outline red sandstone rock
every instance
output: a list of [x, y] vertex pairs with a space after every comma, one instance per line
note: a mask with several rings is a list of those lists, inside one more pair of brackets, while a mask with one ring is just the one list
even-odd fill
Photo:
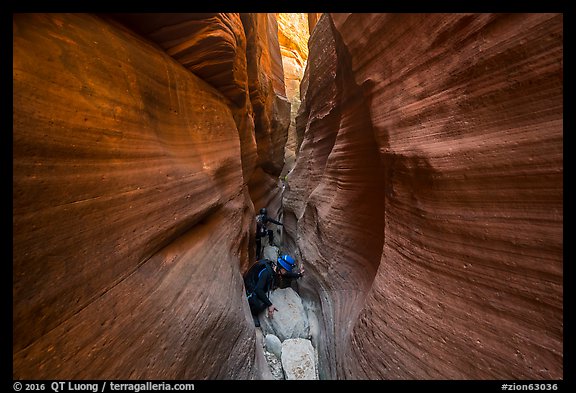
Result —
[[309, 33], [311, 34], [318, 21], [323, 13], [309, 13], [307, 14]]
[[124, 13], [110, 15], [116, 20], [129, 27], [139, 34], [157, 44], [190, 71], [217, 89], [230, 100], [228, 104], [233, 114], [241, 141], [243, 173], [246, 183], [252, 175], [257, 163], [256, 140], [254, 134], [254, 116], [249, 96], [246, 54], [246, 39], [240, 15], [236, 13], [198, 14], [191, 13], [177, 14], [136, 14]]
[[322, 16], [311, 37], [307, 84], [297, 128], [305, 134], [286, 198], [287, 229], [305, 264], [308, 277], [300, 286], [322, 306], [325, 335], [319, 351], [322, 378], [415, 379], [563, 379], [562, 216], [563, 139], [562, 134], [562, 16], [542, 14], [413, 15], [407, 14], [335, 14]]
[[[556, 379], [563, 378], [562, 204], [562, 15], [479, 15], [324, 14], [314, 29], [297, 124], [302, 139], [299, 156], [285, 193], [287, 248], [306, 267], [306, 277], [298, 281], [303, 293], [321, 305], [320, 378], [381, 379]], [[240, 379], [262, 377], [254, 350], [256, 341], [239, 274], [252, 259], [253, 208], [268, 205], [273, 216], [281, 210], [276, 179], [287, 120], [274, 21], [269, 15], [242, 14], [240, 30], [237, 17], [208, 15], [151, 17], [139, 33], [147, 39], [164, 28], [215, 20], [219, 27], [203, 25], [218, 36], [212, 53], [221, 55], [222, 68], [241, 63], [230, 47], [242, 48], [241, 29], [246, 29], [247, 83], [233, 70], [218, 74], [216, 60], [205, 54], [206, 83], [183, 68], [156, 45], [91, 15], [14, 15], [13, 240], [13, 378], [20, 379]], [[250, 110], [234, 101], [248, 85], [258, 145], [258, 166], [250, 150]], [[188, 46], [203, 53], [210, 45], [206, 44]]]
[[286, 95], [291, 105], [290, 125], [288, 131], [288, 135], [285, 148], [285, 164], [282, 173], [282, 177], [286, 174], [293, 168], [295, 160], [297, 143], [296, 128], [296, 118], [300, 105], [300, 87], [304, 72], [308, 55], [308, 50], [307, 45], [309, 36], [307, 14], [289, 13], [277, 13], [279, 38], [286, 89]]
[[201, 14], [188, 13], [176, 14], [114, 14], [113, 17], [144, 37], [156, 43], [171, 56], [196, 75], [216, 88], [237, 106], [243, 107], [246, 101], [248, 90], [246, 74], [246, 42], [241, 20], [239, 14], [235, 13]]
[[[287, 132], [290, 121], [290, 104], [286, 97], [280, 48], [278, 42], [278, 32], [276, 19], [274, 14], [259, 14], [242, 14], [241, 16], [245, 31], [247, 43], [247, 58], [250, 96], [255, 115], [255, 131], [258, 153], [258, 165], [267, 173], [277, 179], [284, 164], [284, 147], [287, 137]], [[254, 198], [255, 204], [259, 204]]]
[[[240, 135], [244, 182], [249, 185], [252, 201], [256, 209], [268, 205], [277, 211], [280, 207], [280, 190], [277, 186], [277, 178], [284, 165], [284, 150], [290, 118], [290, 104], [286, 98], [283, 73], [275, 14], [230, 14], [113, 14], [114, 18], [148, 39], [156, 43], [188, 69], [216, 88], [231, 100], [229, 104]], [[260, 194], [260, 189], [267, 189], [268, 193]]]
[[14, 113], [13, 142], [13, 379], [243, 379], [256, 377], [259, 372], [254, 360], [255, 337], [251, 317], [244, 297], [240, 266], [248, 263], [247, 249], [253, 211], [243, 179], [239, 134], [226, 98], [154, 46], [93, 16], [77, 14], [14, 15], [13, 100]]

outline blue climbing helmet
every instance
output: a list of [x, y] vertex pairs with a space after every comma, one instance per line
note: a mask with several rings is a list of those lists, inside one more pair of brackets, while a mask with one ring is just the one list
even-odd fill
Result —
[[296, 263], [294, 259], [289, 255], [286, 254], [279, 257], [278, 257], [277, 261], [279, 265], [289, 272], [293, 269]]

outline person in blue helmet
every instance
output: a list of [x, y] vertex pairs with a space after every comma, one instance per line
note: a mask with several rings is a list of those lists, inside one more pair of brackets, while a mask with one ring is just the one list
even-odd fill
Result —
[[269, 318], [273, 318], [273, 313], [278, 310], [269, 299], [268, 294], [275, 286], [276, 282], [281, 278], [288, 279], [292, 279], [302, 277], [303, 271], [296, 273], [292, 272], [296, 263], [294, 259], [288, 255], [283, 255], [277, 259], [276, 264], [266, 258], [258, 261], [247, 270], [243, 277], [248, 301], [256, 328], [260, 326], [258, 315], [262, 312], [267, 309]]
[[278, 257], [277, 260], [278, 271], [275, 277], [275, 281], [274, 286], [277, 288], [286, 288], [291, 286], [292, 280], [300, 278], [303, 276], [304, 271], [303, 267], [297, 272], [295, 271], [296, 267], [296, 262], [290, 255], [286, 254]]

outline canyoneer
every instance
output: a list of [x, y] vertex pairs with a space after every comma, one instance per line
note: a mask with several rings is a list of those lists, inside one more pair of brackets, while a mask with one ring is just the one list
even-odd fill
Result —
[[260, 209], [259, 213], [256, 217], [256, 258], [258, 261], [261, 257], [262, 246], [261, 245], [261, 238], [268, 236], [270, 246], [274, 246], [274, 236], [273, 231], [267, 228], [267, 224], [270, 222], [280, 226], [284, 225], [280, 222], [271, 218], [267, 214], [267, 209], [264, 207]]
[[268, 294], [273, 288], [275, 282], [280, 278], [299, 278], [303, 276], [303, 271], [296, 273], [292, 271], [296, 265], [296, 261], [289, 255], [285, 254], [278, 257], [275, 265], [270, 259], [262, 259], [253, 264], [246, 272], [243, 277], [248, 301], [256, 328], [260, 326], [258, 315], [262, 312], [267, 309], [269, 319], [273, 317], [274, 311], [279, 311], [269, 299]]

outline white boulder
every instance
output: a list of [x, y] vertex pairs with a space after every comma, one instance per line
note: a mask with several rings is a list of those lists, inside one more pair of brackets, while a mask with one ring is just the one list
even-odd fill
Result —
[[271, 292], [269, 298], [278, 311], [275, 311], [272, 318], [269, 318], [265, 310], [260, 316], [261, 327], [264, 334], [273, 334], [278, 337], [281, 341], [292, 338], [302, 338], [306, 339], [310, 338], [309, 333], [309, 322], [300, 297], [292, 288], [277, 289]]
[[282, 342], [282, 352], [281, 361], [285, 376], [287, 380], [314, 380], [318, 378], [316, 368], [315, 351], [310, 340], [299, 338], [287, 339]]

